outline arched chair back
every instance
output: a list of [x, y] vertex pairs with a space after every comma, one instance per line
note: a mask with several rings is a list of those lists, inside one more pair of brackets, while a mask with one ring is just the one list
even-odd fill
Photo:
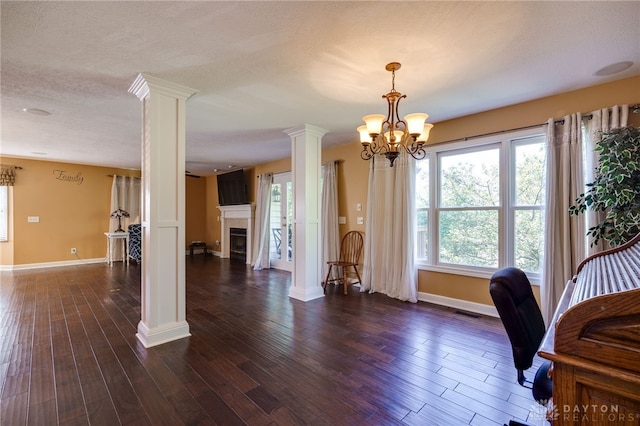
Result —
[[[357, 267], [361, 257], [364, 243], [362, 234], [357, 231], [349, 231], [343, 238], [341, 242], [339, 259], [326, 262], [329, 266], [328, 273], [322, 287], [326, 291], [327, 284], [331, 282], [336, 283], [342, 282], [345, 296], [348, 292], [347, 288], [349, 284], [361, 283], [361, 278]], [[338, 278], [330, 279], [333, 266], [342, 268], [342, 274]], [[355, 276], [358, 280], [349, 282], [349, 277]]]
[[359, 264], [360, 257], [362, 253], [363, 247], [363, 238], [361, 233], [357, 231], [349, 231], [343, 238], [341, 242], [340, 251], [340, 262], [351, 263], [355, 265]]

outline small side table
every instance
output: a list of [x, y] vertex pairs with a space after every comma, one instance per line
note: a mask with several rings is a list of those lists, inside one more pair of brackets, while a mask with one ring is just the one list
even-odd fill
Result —
[[106, 232], [104, 233], [107, 238], [108, 247], [107, 250], [107, 260], [110, 266], [112, 266], [113, 262], [112, 247], [113, 249], [113, 241], [118, 240], [122, 240], [124, 244], [124, 248], [123, 255], [127, 265], [129, 264], [128, 248], [129, 244], [129, 232]]

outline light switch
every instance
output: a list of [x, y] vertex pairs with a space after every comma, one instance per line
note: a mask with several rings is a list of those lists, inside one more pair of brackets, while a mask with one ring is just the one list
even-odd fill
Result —
[[357, 224], [361, 225], [364, 224], [364, 218], [362, 217], [357, 217]]
[[30, 223], [38, 223], [39, 221], [39, 216], [28, 216], [27, 221]]
[[361, 203], [357, 203], [356, 206], [356, 210], [358, 211], [362, 211], [362, 205]]
[[339, 216], [338, 221], [339, 224], [346, 224], [346, 217], [342, 216]]

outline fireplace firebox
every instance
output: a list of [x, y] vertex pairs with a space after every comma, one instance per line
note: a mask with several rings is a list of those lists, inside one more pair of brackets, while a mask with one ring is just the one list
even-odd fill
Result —
[[241, 228], [230, 228], [229, 237], [229, 256], [231, 261], [236, 261], [246, 263], [247, 259], [247, 229]]

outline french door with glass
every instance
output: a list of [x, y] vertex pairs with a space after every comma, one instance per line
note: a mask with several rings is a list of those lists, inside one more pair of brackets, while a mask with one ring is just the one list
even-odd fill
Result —
[[292, 271], [293, 267], [293, 249], [292, 244], [293, 230], [292, 226], [293, 222], [293, 192], [291, 176], [291, 172], [274, 175], [272, 184], [270, 224], [269, 228], [271, 233], [270, 238], [270, 260], [272, 268]]

